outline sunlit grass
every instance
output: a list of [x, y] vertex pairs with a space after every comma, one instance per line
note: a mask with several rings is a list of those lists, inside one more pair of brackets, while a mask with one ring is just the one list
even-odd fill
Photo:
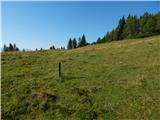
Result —
[[[75, 120], [89, 120], [96, 119], [100, 120], [127, 119], [149, 119], [156, 120], [160, 119], [160, 44], [160, 36], [156, 36], [142, 39], [127, 40], [97, 45], [89, 46], [72, 50], [63, 51], [53, 50], [33, 52], [23, 52], [25, 53], [14, 52], [2, 53], [2, 74], [1, 78], [2, 90], [1, 96], [2, 100], [2, 119], [33, 119], [44, 120], [53, 119], [60, 120], [64, 119]], [[62, 61], [62, 78], [58, 79], [58, 62]]]

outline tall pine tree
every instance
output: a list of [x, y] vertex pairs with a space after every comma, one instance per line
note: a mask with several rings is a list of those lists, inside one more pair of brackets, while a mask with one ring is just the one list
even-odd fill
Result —
[[137, 17], [138, 16], [133, 16], [129, 15], [127, 19], [126, 23], [124, 27], [124, 32], [123, 30], [124, 34], [123, 32], [124, 38], [134, 38], [138, 35], [139, 31], [139, 21]]
[[68, 42], [67, 49], [72, 49], [72, 39], [70, 38]]
[[87, 45], [86, 38], [84, 34], [83, 33], [82, 39], [80, 36], [79, 40], [78, 47], [82, 47]]
[[73, 48], [77, 48], [77, 42], [75, 37], [72, 42], [73, 46]]
[[146, 36], [153, 35], [151, 34], [155, 33], [156, 29], [156, 20], [154, 16], [150, 16], [147, 21], [145, 25], [144, 26], [144, 33], [148, 35]]
[[145, 12], [143, 16], [140, 16], [139, 21], [139, 37], [143, 37], [146, 36], [146, 32], [144, 27], [148, 20], [151, 15], [147, 12], [146, 13]]
[[12, 44], [10, 42], [9, 44], [9, 51], [14, 51], [14, 48]]
[[118, 26], [115, 31], [114, 36], [115, 41], [116, 40], [120, 40], [123, 39], [123, 32], [125, 24], [125, 17], [123, 16], [119, 21]]

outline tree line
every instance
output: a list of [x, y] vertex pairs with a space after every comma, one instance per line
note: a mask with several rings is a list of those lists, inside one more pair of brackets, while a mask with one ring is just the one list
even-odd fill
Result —
[[83, 47], [90, 44], [88, 43], [87, 43], [85, 35], [83, 33], [82, 37], [79, 37], [78, 42], [77, 42], [76, 38], [71, 39], [71, 37], [68, 42], [67, 49], [72, 49], [80, 47]]
[[[90, 45], [102, 43], [114, 41], [119, 40], [137, 38], [141, 38], [160, 34], [160, 12], [159, 12], [155, 14], [150, 14], [147, 12], [142, 15], [143, 16], [138, 17], [135, 15], [130, 15], [130, 13], [126, 19], [124, 16], [119, 20], [117, 27], [110, 32], [107, 32], [102, 38], [100, 37], [95, 41], [97, 42], [88, 43], [84, 34], [76, 40], [76, 38], [70, 38], [67, 45], [67, 49], [73, 49]], [[13, 46], [10, 42], [9, 46], [4, 45], [3, 50], [4, 52], [9, 51], [19, 51], [19, 48], [14, 43]], [[53, 44], [49, 49], [54, 50], [56, 49]], [[59, 51], [59, 49], [63, 50], [66, 48], [64, 47], [60, 47], [62, 48], [57, 48]], [[39, 50], [43, 50], [42, 48]], [[36, 51], [38, 50], [37, 48]], [[23, 51], [25, 51], [24, 49]]]
[[130, 13], [126, 19], [124, 16], [119, 20], [117, 27], [110, 32], [109, 32], [101, 38], [99, 37], [96, 42], [88, 43], [86, 41], [85, 35], [82, 36], [82, 38], [79, 38], [79, 42], [77, 46], [77, 42], [75, 38], [72, 41], [71, 37], [68, 42], [67, 48], [70, 49], [72, 49], [85, 46], [88, 45], [90, 45], [102, 43], [109, 42], [113, 41], [126, 39], [141, 38], [160, 34], [160, 12], [159, 12], [156, 14], [150, 14], [147, 12], [142, 15], [143, 16], [138, 17], [135, 15], [130, 15]]
[[4, 44], [3, 49], [4, 52], [11, 51], [19, 51], [19, 48], [15, 45], [17, 44], [12, 44], [10, 42], [8, 46]]
[[160, 34], [160, 12], [159, 12], [156, 14], [150, 14], [147, 12], [142, 15], [143, 16], [138, 17], [135, 15], [130, 15], [130, 13], [126, 19], [124, 16], [119, 20], [117, 27], [110, 32], [107, 32], [107, 33], [104, 37], [100, 38], [97, 39], [96, 43], [103, 43], [113, 41], [126, 39], [139, 38], [147, 37], [149, 36], [156, 35]]
[[[16, 51], [20, 52], [21, 51], [21, 52], [32, 51], [32, 50], [22, 48], [24, 49], [20, 50], [16, 45], [15, 43], [11, 44], [13, 43], [9, 43], [8, 47], [5, 43], [2, 49], [2, 52], [11, 52]], [[55, 48], [53, 44], [52, 46], [48, 48], [51, 50], [65, 50], [65, 47]], [[36, 51], [41, 51], [45, 49], [42, 48], [38, 49], [37, 47], [35, 50]]]

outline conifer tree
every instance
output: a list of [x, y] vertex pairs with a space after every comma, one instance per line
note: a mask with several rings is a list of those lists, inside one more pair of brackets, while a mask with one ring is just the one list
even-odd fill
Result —
[[151, 15], [147, 12], [142, 15], [144, 16], [140, 16], [139, 21], [139, 36], [142, 37], [146, 35], [144, 27], [148, 20]]
[[123, 39], [123, 32], [125, 24], [125, 17], [123, 16], [119, 21], [119, 22], [114, 34], [114, 38], [115, 40], [119, 40]]
[[77, 42], [75, 37], [72, 42], [73, 46], [73, 48], [77, 48]]
[[54, 45], [49, 48], [51, 49], [55, 49]]
[[5, 43], [3, 47], [3, 52], [12, 51], [19, 51], [19, 48], [15, 46], [17, 45], [15, 44], [12, 45], [10, 42], [8, 47], [7, 45], [6, 47]]
[[72, 39], [70, 38], [68, 42], [67, 49], [72, 49]]
[[3, 49], [4, 52], [8, 51], [8, 47], [4, 44]]
[[158, 34], [160, 34], [160, 12], [159, 12], [155, 15], [156, 23], [155, 32]]
[[123, 33], [124, 37], [125, 38], [133, 38], [137, 36], [139, 32], [139, 22], [137, 18], [137, 16], [133, 16], [129, 15], [127, 19], [126, 23], [124, 27], [124, 32], [123, 30], [124, 34]]
[[101, 43], [101, 38], [100, 37], [98, 38], [96, 43], [98, 44]]
[[145, 25], [144, 26], [144, 33], [148, 34], [147, 35], [147, 36], [152, 34], [155, 33], [156, 29], [156, 18], [155, 20], [154, 16], [150, 16], [147, 21]]
[[88, 45], [87, 44], [85, 35], [83, 33], [82, 38], [79, 38], [79, 41], [78, 46], [81, 47]]
[[12, 44], [10, 42], [9, 44], [9, 51], [14, 51], [14, 48]]

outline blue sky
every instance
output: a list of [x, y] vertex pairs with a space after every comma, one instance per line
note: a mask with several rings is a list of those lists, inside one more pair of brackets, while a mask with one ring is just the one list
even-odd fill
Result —
[[156, 1], [152, 2], [135, 2], [137, 1], [132, 2], [128, 1], [128, 2], [86, 2], [87, 1], [79, 2], [58, 2], [54, 1], [42, 2], [24, 2], [2, 2], [2, 44], [16, 43], [19, 48], [32, 49], [38, 48], [38, 49], [42, 48], [46, 49], [53, 45], [56, 47], [66, 46], [69, 38], [77, 37], [76, 38], [85, 34], [87, 41], [90, 42], [96, 41], [97, 37], [103, 37], [107, 31], [111, 31], [118, 23], [118, 21], [123, 15], [127, 17], [129, 13], [132, 14], [141, 15], [145, 12], [153, 13], [157, 13], [160, 9], [160, 2]]

